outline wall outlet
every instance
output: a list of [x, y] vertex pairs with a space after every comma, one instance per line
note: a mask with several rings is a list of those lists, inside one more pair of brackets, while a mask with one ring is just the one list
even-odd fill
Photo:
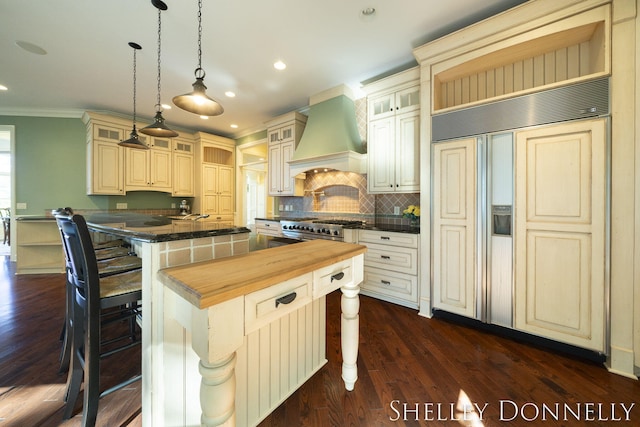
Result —
[[280, 204], [279, 207], [279, 211], [284, 211], [284, 208], [282, 204]]
[[175, 203], [171, 203], [171, 208], [174, 209], [176, 208], [176, 204]]
[[27, 203], [23, 202], [20, 202], [16, 203], [16, 209], [27, 209]]
[[400, 213], [400, 207], [398, 206], [394, 206], [394, 215], [399, 215]]
[[116, 209], [127, 209], [128, 205], [127, 203], [116, 203]]

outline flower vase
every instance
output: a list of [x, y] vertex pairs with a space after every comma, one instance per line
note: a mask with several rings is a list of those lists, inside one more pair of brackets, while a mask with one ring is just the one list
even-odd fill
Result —
[[420, 222], [419, 218], [411, 218], [410, 221], [410, 227], [413, 229], [419, 229], [420, 227]]

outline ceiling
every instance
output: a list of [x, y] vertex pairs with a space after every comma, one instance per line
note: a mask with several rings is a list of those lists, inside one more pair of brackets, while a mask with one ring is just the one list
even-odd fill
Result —
[[[361, 96], [360, 83], [415, 64], [412, 49], [434, 39], [517, 5], [525, 0], [268, 0], [204, 0], [202, 14], [202, 67], [206, 73], [207, 94], [223, 104], [225, 114], [205, 120], [175, 107], [163, 113], [167, 125], [178, 130], [200, 130], [231, 137], [238, 137], [264, 128], [264, 122], [278, 115], [307, 107], [309, 96], [344, 83]], [[150, 121], [155, 112], [157, 89], [158, 10], [147, 0], [32, 0], [26, 1], [0, 0], [0, 83], [9, 89], [0, 93], [0, 115], [73, 116], [83, 110], [106, 111], [131, 117], [133, 109], [133, 49], [127, 45], [131, 40], [143, 47], [137, 54], [137, 119]], [[162, 12], [161, 101], [171, 105], [171, 97], [191, 91], [197, 60], [197, 0], [164, 0], [169, 9]], [[30, 43], [47, 51], [44, 55], [32, 53], [18, 46], [17, 41]], [[288, 65], [284, 71], [274, 70], [273, 62], [283, 60]], [[376, 8], [373, 17], [363, 17], [360, 12], [367, 7]], [[225, 97], [226, 90], [235, 92], [235, 98]]]

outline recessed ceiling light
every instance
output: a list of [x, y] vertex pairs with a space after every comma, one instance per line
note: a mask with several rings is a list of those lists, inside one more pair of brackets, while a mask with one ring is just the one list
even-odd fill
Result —
[[286, 65], [283, 61], [279, 60], [273, 64], [274, 68], [278, 70], [282, 70], [286, 69], [287, 66]]
[[228, 97], [232, 98], [236, 96], [236, 94], [235, 93], [231, 91], [227, 91], [226, 93], [225, 91], [225, 95]]
[[209, 118], [210, 117], [206, 116], [201, 115], [200, 118], [204, 120], [208, 120]]
[[375, 8], [371, 7], [367, 7], [367, 8], [362, 9], [361, 14], [365, 16], [369, 16], [374, 15], [376, 11]]
[[28, 52], [39, 55], [46, 55], [47, 51], [42, 48], [41, 47], [29, 42], [19, 40], [15, 42], [17, 46]]
[[238, 126], [237, 124], [231, 124], [230, 127], [235, 129], [239, 127]]
[[0, 90], [5, 91], [6, 91], [9, 89], [5, 86], [0, 84]]

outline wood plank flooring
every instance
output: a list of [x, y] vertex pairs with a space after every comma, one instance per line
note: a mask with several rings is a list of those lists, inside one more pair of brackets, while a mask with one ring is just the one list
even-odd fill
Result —
[[[640, 426], [640, 382], [608, 373], [600, 364], [549, 351], [440, 319], [423, 319], [415, 311], [361, 296], [359, 378], [352, 393], [345, 391], [340, 376], [340, 294], [334, 293], [327, 297], [327, 365], [306, 383], [261, 423], [261, 427], [322, 426], [528, 426]], [[63, 312], [63, 293], [64, 279], [62, 275], [14, 276], [12, 263], [0, 261], [0, 426], [76, 426], [80, 424], [80, 404], [73, 419], [62, 423], [63, 398], [66, 376], [58, 374], [59, 336]], [[140, 382], [101, 399], [97, 426], [142, 426]], [[103, 388], [140, 368], [139, 356], [105, 360], [103, 366]], [[463, 403], [479, 405], [480, 410], [460, 412]], [[629, 421], [625, 421], [626, 412], [631, 405]]]

